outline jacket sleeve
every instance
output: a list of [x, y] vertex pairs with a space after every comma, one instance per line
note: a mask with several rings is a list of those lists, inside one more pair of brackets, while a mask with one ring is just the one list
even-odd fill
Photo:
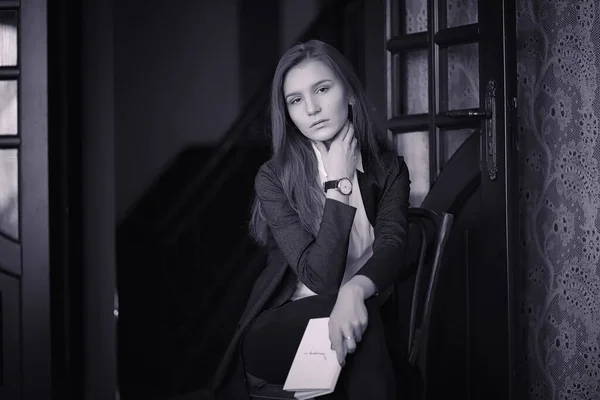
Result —
[[372, 246], [373, 254], [356, 274], [366, 276], [372, 280], [379, 293], [393, 284], [405, 262], [405, 248], [407, 244], [408, 215], [410, 183], [408, 169], [402, 157], [395, 157], [397, 162], [396, 167], [388, 177], [379, 202], [377, 214], [374, 226], [374, 241]]
[[255, 181], [255, 187], [256, 195], [260, 203], [262, 213], [265, 218], [277, 245], [284, 255], [288, 263], [298, 277], [309, 289], [318, 294], [329, 294], [338, 292], [345, 270], [350, 234], [355, 214], [356, 208], [326, 197], [320, 228], [316, 237], [306, 230], [302, 225], [297, 212], [293, 209], [284, 192], [278, 179], [270, 168], [265, 164], [259, 169]]

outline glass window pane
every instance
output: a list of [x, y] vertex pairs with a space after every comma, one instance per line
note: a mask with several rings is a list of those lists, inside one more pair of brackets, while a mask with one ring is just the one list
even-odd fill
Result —
[[2, 11], [0, 14], [0, 66], [17, 66], [17, 14], [13, 11]]
[[17, 120], [18, 122], [18, 114], [17, 110], [18, 104], [18, 90], [17, 81], [0, 81], [0, 135], [16, 135], [18, 132]]
[[404, 55], [403, 107], [402, 114], [419, 114], [428, 112], [428, 50], [420, 50], [418, 51], [409, 52]]
[[409, 198], [411, 206], [417, 207], [421, 205], [430, 188], [429, 171], [429, 135], [426, 130], [421, 132], [415, 132], [398, 134], [396, 137], [397, 148], [398, 154], [403, 156], [409, 170], [411, 184], [410, 185], [410, 196]]
[[478, 22], [478, 0], [447, 0], [447, 27], [450, 28], [458, 26], [466, 25]]
[[479, 108], [479, 65], [478, 44], [472, 44], [449, 47], [447, 51], [448, 85], [448, 110], [475, 108]]
[[406, 0], [404, 10], [405, 8], [405, 14], [404, 12], [405, 19], [404, 23], [405, 27], [405, 34], [417, 33], [427, 31], [427, 0]]
[[18, 161], [16, 148], [7, 150], [0, 150], [0, 233], [17, 241], [19, 236], [18, 211]]
[[463, 144], [468, 137], [476, 131], [476, 129], [469, 128], [467, 129], [443, 130], [440, 129], [439, 136], [440, 149], [441, 161], [441, 167], [443, 168], [462, 144]]

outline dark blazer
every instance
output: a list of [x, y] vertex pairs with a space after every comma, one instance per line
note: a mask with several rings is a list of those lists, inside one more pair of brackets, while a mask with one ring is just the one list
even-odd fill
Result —
[[[354, 207], [326, 198], [319, 232], [316, 238], [303, 228], [296, 213], [291, 207], [273, 170], [268, 162], [261, 166], [254, 181], [256, 194], [269, 227], [268, 253], [267, 264], [255, 283], [233, 338], [215, 375], [212, 386], [217, 398], [230, 399], [248, 398], [239, 344], [245, 330], [263, 310], [279, 306], [289, 299], [295, 290], [298, 279], [317, 294], [330, 294], [338, 291], [343, 277], [351, 229], [356, 211]], [[383, 154], [384, 169], [363, 154], [363, 173], [357, 170], [359, 185], [367, 216], [374, 229], [373, 255], [357, 273], [369, 277], [380, 292], [390, 288], [403, 267], [408, 225], [409, 172], [403, 158], [391, 150]]]

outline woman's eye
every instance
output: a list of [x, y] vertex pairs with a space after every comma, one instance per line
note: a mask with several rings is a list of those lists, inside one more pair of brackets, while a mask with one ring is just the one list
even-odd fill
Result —
[[317, 92], [322, 93], [323, 93], [327, 92], [329, 88], [327, 87], [322, 87], [318, 89]]
[[289, 104], [295, 104], [299, 101], [301, 100], [299, 98], [295, 98], [291, 100]]

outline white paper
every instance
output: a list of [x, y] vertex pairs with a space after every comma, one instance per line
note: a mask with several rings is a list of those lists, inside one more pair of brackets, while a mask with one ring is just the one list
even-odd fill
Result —
[[286, 380], [283, 389], [287, 391], [294, 391], [297, 399], [307, 399], [331, 393], [334, 391], [341, 369], [335, 351], [331, 349], [328, 323], [330, 318], [319, 318], [309, 320]]

